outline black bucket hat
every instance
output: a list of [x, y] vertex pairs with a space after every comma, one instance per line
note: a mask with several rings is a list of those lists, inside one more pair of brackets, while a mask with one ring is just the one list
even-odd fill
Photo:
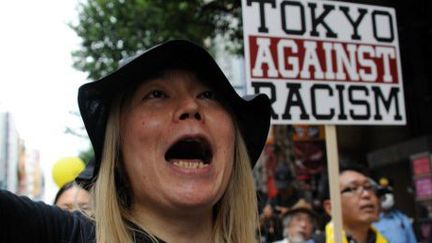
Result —
[[198, 74], [200, 78], [205, 78], [206, 84], [217, 93], [224, 103], [232, 112], [245, 142], [252, 167], [254, 166], [260, 155], [266, 140], [270, 124], [270, 102], [267, 96], [262, 94], [240, 97], [236, 92], [210, 54], [200, 46], [184, 40], [173, 40], [158, 45], [128, 60], [112, 73], [96, 81], [82, 85], [79, 89], [78, 98], [79, 109], [95, 153], [95, 159], [88, 164], [86, 170], [77, 177], [76, 181], [86, 187], [95, 180], [99, 171], [105, 136], [105, 131], [111, 103], [116, 95], [129, 87], [132, 83], [141, 81], [146, 77], [150, 77], [159, 71], [176, 68], [190, 70]]

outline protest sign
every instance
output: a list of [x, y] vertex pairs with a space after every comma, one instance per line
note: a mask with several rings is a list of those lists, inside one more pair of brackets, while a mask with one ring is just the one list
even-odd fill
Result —
[[272, 101], [272, 124], [346, 124], [369, 125], [401, 125], [406, 123], [397, 27], [394, 8], [340, 2], [311, 0], [303, 1], [261, 0], [243, 0], [243, 22], [248, 93], [266, 93]]

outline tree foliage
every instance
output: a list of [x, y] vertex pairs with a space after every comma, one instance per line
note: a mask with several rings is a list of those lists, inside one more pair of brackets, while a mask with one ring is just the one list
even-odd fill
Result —
[[89, 80], [96, 80], [117, 68], [118, 61], [126, 57], [134, 55], [138, 50], [144, 50], [158, 43], [172, 39], [187, 39], [204, 46], [211, 47], [214, 36], [221, 35], [231, 43], [230, 47], [233, 52], [240, 53], [242, 45], [241, 12], [241, 0], [89, 0], [80, 4], [78, 8], [79, 14], [79, 23], [71, 26], [82, 40], [81, 48], [73, 52], [74, 66], [78, 69], [88, 73]]
[[87, 147], [89, 148], [85, 150], [80, 152], [78, 156], [81, 159], [86, 163], [84, 164], [90, 163], [88, 162], [94, 158], [94, 152], [91, 146], [89, 147]]

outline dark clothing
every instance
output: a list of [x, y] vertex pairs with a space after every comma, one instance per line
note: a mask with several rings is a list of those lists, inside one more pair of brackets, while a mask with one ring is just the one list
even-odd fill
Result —
[[277, 207], [282, 207], [288, 209], [295, 205], [301, 198], [303, 198], [298, 191], [294, 190], [292, 192], [288, 193], [284, 193], [278, 192], [278, 193], [271, 201], [272, 209], [273, 207], [275, 211], [279, 216], [281, 213]]
[[267, 243], [271, 243], [278, 240], [282, 240], [283, 238], [283, 226], [281, 221], [279, 217], [275, 215], [274, 215], [270, 218], [261, 218], [260, 221], [260, 228], [261, 238], [262, 236], [261, 242]]
[[[63, 210], [57, 207], [47, 205], [42, 202], [35, 202], [26, 197], [19, 197], [7, 191], [0, 190], [0, 242], [6, 242], [10, 243], [17, 242], [40, 242], [47, 243], [51, 242], [70, 243], [80, 242], [85, 243], [95, 243], [95, 228], [94, 221], [79, 212], [75, 212], [71, 213]], [[143, 233], [137, 232], [134, 237], [136, 242], [142, 243], [151, 242], [149, 238]], [[164, 241], [158, 241], [161, 243]], [[139, 232], [140, 230], [136, 227]]]
[[302, 198], [303, 198], [300, 194], [300, 193], [296, 191], [292, 191], [291, 193], [285, 194], [278, 192], [278, 194], [272, 199], [271, 203], [273, 207], [279, 206], [289, 208], [293, 206], [296, 203]]
[[[313, 236], [312, 238], [313, 239], [308, 242], [319, 243], [326, 243], [326, 236], [325, 232], [321, 232], [323, 233]], [[376, 236], [374, 232], [370, 230], [368, 233], [367, 242], [368, 243], [376, 243]], [[347, 242], [350, 243], [357, 243], [357, 241], [350, 236], [348, 234], [347, 238]]]

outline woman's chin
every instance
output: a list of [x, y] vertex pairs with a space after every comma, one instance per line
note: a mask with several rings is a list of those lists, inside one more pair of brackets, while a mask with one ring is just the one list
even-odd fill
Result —
[[170, 204], [179, 209], [193, 209], [194, 211], [198, 211], [199, 209], [203, 210], [207, 210], [213, 208], [213, 207], [219, 199], [220, 198], [214, 195], [210, 195], [207, 193], [203, 193], [203, 191], [197, 191], [199, 190], [192, 192], [183, 192], [179, 191], [174, 194], [170, 195], [171, 196], [169, 202]]

